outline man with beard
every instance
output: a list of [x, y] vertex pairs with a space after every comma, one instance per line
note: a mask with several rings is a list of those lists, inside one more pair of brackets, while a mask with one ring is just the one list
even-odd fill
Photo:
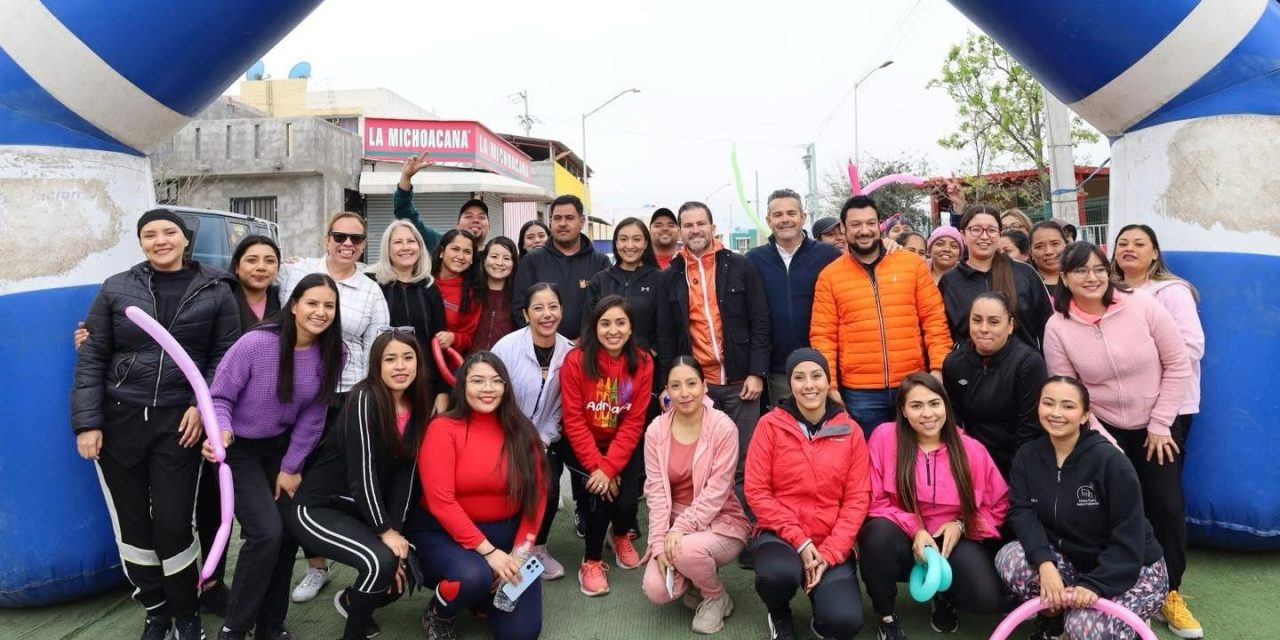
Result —
[[768, 378], [768, 406], [776, 406], [781, 399], [791, 396], [790, 382], [786, 374], [786, 363], [793, 350], [809, 346], [810, 325], [814, 288], [819, 272], [842, 254], [832, 246], [818, 242], [806, 235], [804, 228], [806, 218], [801, 196], [792, 189], [780, 189], [771, 193], [767, 201], [767, 223], [772, 233], [768, 242], [747, 252], [746, 258], [756, 269], [767, 291], [773, 292], [768, 298], [772, 340], [770, 371]]
[[743, 460], [760, 413], [760, 398], [769, 369], [770, 335], [769, 309], [762, 284], [756, 270], [746, 258], [725, 248], [718, 239], [709, 207], [701, 202], [687, 202], [680, 207], [678, 218], [683, 245], [662, 275], [658, 297], [658, 363], [662, 380], [677, 356], [692, 355], [701, 365], [708, 395], [716, 407], [733, 419], [738, 429], [739, 449], [734, 489], [741, 501], [743, 496]]
[[521, 259], [515, 278], [512, 302], [513, 318], [517, 329], [527, 325], [522, 313], [529, 288], [534, 284], [544, 282], [556, 284], [561, 301], [562, 317], [559, 333], [574, 341], [578, 340], [582, 322], [586, 289], [595, 274], [610, 267], [607, 255], [596, 251], [590, 239], [582, 232], [586, 221], [583, 202], [576, 195], [566, 194], [558, 197], [550, 204], [549, 223], [552, 240], [531, 251]]
[[810, 334], [811, 345], [832, 363], [839, 363], [833, 376], [832, 400], [842, 402], [868, 438], [876, 426], [893, 419], [898, 385], [908, 374], [929, 368], [941, 381], [941, 365], [952, 345], [942, 297], [923, 259], [910, 251], [887, 252], [880, 239], [880, 217], [875, 201], [862, 195], [849, 198], [842, 207], [841, 216], [849, 252], [825, 268], [819, 276], [815, 288]]
[[669, 265], [677, 250], [678, 229], [676, 216], [671, 210], [664, 207], [656, 209], [651, 217], [649, 228], [655, 255], [660, 269], [666, 269]]

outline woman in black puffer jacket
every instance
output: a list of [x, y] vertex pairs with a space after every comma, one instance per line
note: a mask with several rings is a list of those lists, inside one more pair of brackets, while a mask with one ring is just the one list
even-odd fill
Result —
[[150, 336], [125, 316], [125, 308], [136, 305], [166, 327], [210, 382], [221, 358], [240, 335], [240, 319], [230, 274], [183, 258], [189, 234], [181, 218], [167, 209], [155, 209], [141, 215], [137, 235], [148, 260], [106, 280], [93, 303], [86, 321], [89, 337], [79, 350], [71, 399], [72, 423], [81, 457], [95, 460], [117, 536], [125, 573], [136, 588], [135, 598], [147, 609], [142, 638], [163, 638], [171, 632], [177, 640], [195, 640], [202, 634], [197, 603], [198, 545], [192, 534], [192, 515], [200, 466], [201, 425], [192, 389], [177, 365]]

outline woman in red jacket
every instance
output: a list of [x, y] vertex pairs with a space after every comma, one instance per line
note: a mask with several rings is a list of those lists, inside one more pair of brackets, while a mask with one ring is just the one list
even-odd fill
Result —
[[568, 468], [586, 477], [585, 486], [590, 495], [585, 513], [586, 518], [585, 553], [579, 572], [580, 589], [587, 597], [608, 594], [607, 567], [602, 561], [604, 540], [610, 524], [615, 532], [623, 532], [611, 538], [619, 566], [625, 569], [635, 569], [642, 562], [628, 532], [638, 528], [637, 517], [642, 459], [637, 451], [651, 394], [653, 362], [649, 354], [634, 344], [629, 308], [623, 297], [612, 295], [601, 299], [593, 309], [589, 325], [595, 330], [582, 333], [580, 346], [568, 353], [560, 372], [564, 433], [570, 442], [573, 459], [564, 460]]
[[682, 597], [685, 604], [696, 610], [692, 625], [694, 633], [712, 634], [723, 628], [723, 620], [733, 611], [733, 604], [718, 574], [718, 568], [732, 562], [744, 548], [751, 527], [733, 490], [738, 456], [737, 428], [731, 418], [711, 405], [700, 365], [691, 356], [679, 356], [668, 372], [666, 390], [672, 400], [672, 409], [656, 418], [645, 433], [646, 501], [649, 508], [649, 560], [643, 580], [643, 590], [650, 600], [661, 605]]
[[861, 574], [879, 621], [878, 639], [895, 640], [906, 638], [894, 611], [897, 583], [906, 581], [915, 563], [923, 560], [925, 547], [933, 547], [948, 559], [954, 573], [953, 587], [934, 598], [931, 625], [939, 633], [954, 633], [958, 627], [955, 609], [977, 614], [995, 613], [1000, 607], [1001, 583], [992, 558], [980, 540], [997, 539], [1009, 507], [1006, 484], [988, 452], [978, 441], [961, 433], [956, 424], [955, 415], [943, 385], [927, 373], [914, 373], [905, 378], [899, 390], [897, 421], [880, 425], [869, 440], [872, 493], [870, 515], [859, 535], [859, 547], [863, 558]]
[[469, 232], [455, 229], [444, 234], [433, 256], [432, 273], [444, 301], [446, 325], [446, 330], [436, 333], [442, 349], [453, 348], [462, 353], [468, 352], [478, 327], [483, 306], [484, 293], [481, 284], [482, 273], [475, 265], [475, 256], [480, 253], [480, 239]]
[[786, 366], [793, 396], [765, 415], [757, 425], [746, 456], [745, 497], [757, 520], [751, 547], [755, 565], [757, 591], [769, 611], [770, 638], [788, 639], [795, 638], [789, 602], [797, 589], [803, 587], [813, 605], [813, 632], [825, 638], [853, 638], [863, 626], [862, 607], [852, 547], [868, 511], [871, 489], [868, 454], [862, 431], [841, 407], [827, 400], [831, 382], [828, 363], [818, 351], [802, 347], [791, 354]]
[[495, 580], [519, 582], [521, 562], [519, 549], [533, 545], [546, 498], [543, 445], [534, 426], [517, 406], [504, 363], [487, 351], [469, 356], [460, 369], [447, 411], [430, 422], [417, 455], [425, 509], [411, 509], [406, 529], [429, 585], [435, 585], [435, 593], [422, 617], [428, 640], [455, 639], [454, 620], [459, 610], [484, 610], [494, 637], [506, 639], [538, 638], [541, 630], [542, 602], [540, 579], [527, 587], [511, 612], [491, 607]]

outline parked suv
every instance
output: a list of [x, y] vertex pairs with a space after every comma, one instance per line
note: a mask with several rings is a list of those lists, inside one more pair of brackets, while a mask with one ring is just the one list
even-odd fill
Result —
[[201, 263], [224, 269], [229, 269], [232, 252], [242, 239], [249, 235], [265, 235], [279, 243], [279, 232], [277, 223], [246, 215], [231, 212], [166, 205], [161, 205], [182, 217], [193, 235], [188, 249], [189, 256]]

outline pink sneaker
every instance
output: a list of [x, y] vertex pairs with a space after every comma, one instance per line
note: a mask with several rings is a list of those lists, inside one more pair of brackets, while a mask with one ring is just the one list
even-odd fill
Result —
[[565, 570], [562, 564], [550, 555], [545, 545], [538, 545], [531, 548], [531, 555], [538, 558], [544, 568], [542, 579], [547, 581], [554, 580], [561, 578], [565, 575]]
[[611, 536], [611, 544], [615, 552], [617, 564], [620, 568], [628, 570], [637, 568], [641, 563], [641, 559], [639, 554], [635, 547], [629, 534], [625, 534], [620, 536]]
[[609, 593], [609, 588], [607, 576], [608, 566], [601, 561], [584, 561], [580, 568], [578, 576], [582, 593], [589, 597], [601, 596]]

